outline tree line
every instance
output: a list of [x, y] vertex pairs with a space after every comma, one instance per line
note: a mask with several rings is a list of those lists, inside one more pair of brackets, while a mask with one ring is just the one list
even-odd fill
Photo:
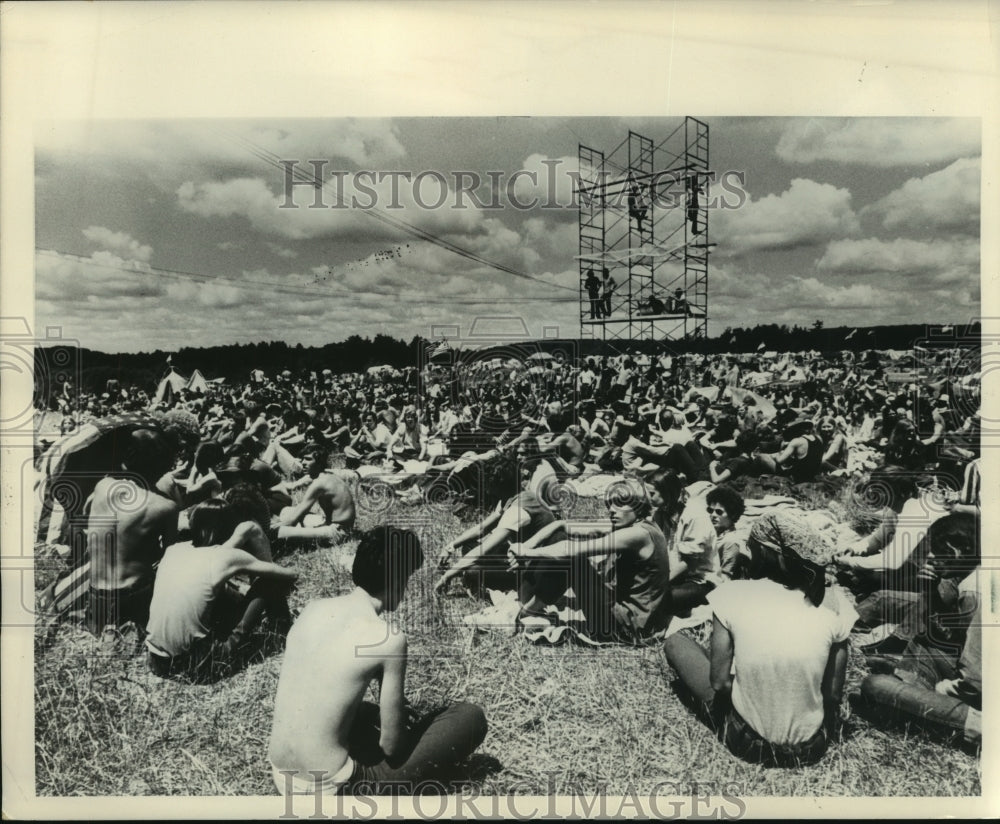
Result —
[[[372, 338], [356, 336], [314, 348], [277, 341], [204, 347], [184, 347], [175, 352], [110, 353], [66, 346], [38, 347], [35, 351], [36, 402], [61, 392], [64, 381], [69, 379], [75, 388], [90, 393], [103, 393], [109, 380], [118, 380], [122, 386], [137, 385], [152, 391], [168, 371], [168, 356], [175, 371], [187, 377], [197, 368], [209, 379], [222, 378], [232, 382], [246, 382], [252, 369], [260, 369], [270, 376], [288, 369], [294, 374], [328, 371], [335, 373], [363, 371], [372, 366], [385, 365], [401, 368], [422, 364], [437, 343], [415, 335], [409, 342], [380, 334]], [[525, 349], [587, 357], [624, 354], [751, 353], [769, 350], [778, 352], [821, 351], [911, 350], [914, 345], [945, 348], [955, 345], [979, 346], [980, 323], [952, 327], [923, 324], [884, 326], [855, 329], [850, 327], [826, 328], [819, 321], [810, 328], [775, 324], [728, 328], [715, 338], [678, 341], [539, 340], [524, 344]], [[515, 354], [521, 344], [506, 343], [495, 348], [496, 354]], [[480, 354], [487, 357], [489, 348]]]

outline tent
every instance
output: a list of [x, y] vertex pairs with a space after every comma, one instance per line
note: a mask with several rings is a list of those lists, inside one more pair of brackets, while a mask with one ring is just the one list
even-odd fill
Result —
[[169, 373], [160, 382], [157, 388], [153, 401], [154, 405], [162, 402], [171, 403], [179, 393], [187, 387], [188, 381], [180, 375], [171, 367]]
[[189, 379], [186, 386], [189, 391], [205, 393], [208, 389], [208, 382], [201, 372], [196, 368]]

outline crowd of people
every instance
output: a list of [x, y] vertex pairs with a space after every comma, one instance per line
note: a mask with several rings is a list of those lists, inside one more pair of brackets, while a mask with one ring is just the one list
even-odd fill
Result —
[[[143, 641], [152, 673], [201, 681], [227, 677], [260, 652], [263, 635], [286, 638], [268, 755], [279, 793], [389, 791], [438, 776], [467, 757], [486, 737], [483, 709], [465, 702], [417, 719], [404, 698], [406, 636], [383, 620], [403, 599], [408, 579], [425, 563], [417, 534], [380, 523], [358, 526], [373, 479], [389, 479], [388, 492], [409, 503], [440, 495], [479, 514], [438, 559], [435, 596], [500, 589], [518, 593], [515, 628], [550, 619], [567, 602], [582, 615], [581, 636], [596, 643], [661, 644], [679, 691], [736, 756], [759, 763], [784, 765], [816, 762], [838, 736], [850, 644], [865, 655], [869, 672], [852, 701], [878, 721], [892, 714], [976, 748], [981, 734], [979, 423], [978, 389], [959, 350], [943, 352], [927, 373], [900, 383], [879, 354], [666, 356], [629, 354], [568, 360], [537, 352], [526, 358], [447, 351], [422, 369], [264, 373], [256, 368], [245, 382], [210, 384], [204, 392], [180, 391], [158, 402], [144, 391], [110, 382], [101, 395], [63, 391], [61, 431], [39, 447], [39, 540], [60, 548], [67, 567], [41, 596], [41, 608], [56, 622], [73, 619], [97, 635], [129, 625]], [[759, 507], [746, 493], [748, 481], [778, 477], [786, 489], [838, 476], [851, 489], [868, 526], [824, 560], [814, 528], [799, 515]], [[356, 540], [351, 591], [291, 610], [288, 597], [299, 573], [280, 562], [281, 549], [302, 541], [332, 545]], [[608, 518], [581, 520], [568, 510], [566, 485], [600, 475], [611, 477], [604, 492]], [[699, 616], [712, 623], [708, 648], [675, 623]], [[372, 680], [380, 683], [379, 706], [362, 701]], [[368, 638], [371, 655], [354, 655]]]

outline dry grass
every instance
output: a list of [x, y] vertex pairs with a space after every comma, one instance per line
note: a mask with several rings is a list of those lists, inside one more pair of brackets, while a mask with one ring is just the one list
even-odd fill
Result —
[[[750, 796], [969, 796], [981, 793], [979, 760], [906, 727], [878, 728], [852, 717], [845, 736], [817, 765], [796, 769], [765, 769], [735, 760], [682, 703], [672, 688], [673, 677], [656, 648], [538, 648], [499, 632], [475, 632], [460, 620], [483, 605], [465, 596], [434, 597], [431, 591], [436, 558], [464, 523], [443, 507], [396, 505], [386, 513], [361, 513], [362, 529], [380, 519], [418, 531], [429, 562], [412, 581], [408, 597], [397, 616], [410, 635], [412, 660], [408, 676], [408, 696], [422, 710], [459, 697], [481, 704], [491, 729], [466, 778], [483, 794], [610, 793], [650, 791], [664, 780], [677, 787]], [[207, 687], [159, 679], [146, 670], [144, 658], [119, 648], [108, 650], [81, 630], [65, 626], [47, 649], [37, 645], [35, 704], [37, 793], [44, 796], [113, 795], [246, 795], [274, 793], [265, 754], [281, 654], [262, 657], [236, 676]], [[301, 570], [301, 584], [292, 597], [293, 606], [346, 591], [350, 583], [344, 564], [353, 546], [332, 549], [311, 547], [290, 552], [282, 561]], [[865, 673], [862, 660], [852, 654], [848, 690], [855, 689]], [[584, 518], [595, 510], [593, 501], [581, 500], [574, 513]], [[38, 578], [39, 589], [51, 575], [47, 566]]]

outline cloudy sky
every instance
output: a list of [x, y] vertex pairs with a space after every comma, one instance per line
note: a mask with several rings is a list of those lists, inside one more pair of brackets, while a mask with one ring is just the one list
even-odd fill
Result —
[[[48, 122], [36, 129], [36, 325], [63, 327], [63, 335], [108, 352], [269, 340], [316, 345], [356, 335], [430, 336], [435, 326], [459, 324], [465, 331], [476, 316], [519, 315], [533, 336], [554, 325], [564, 337], [578, 335], [577, 212], [569, 204], [579, 142], [610, 152], [632, 129], [660, 143], [681, 121], [677, 118], [341, 119], [337, 120]], [[974, 119], [830, 118], [709, 118], [713, 171], [743, 173], [746, 197], [740, 208], [712, 210], [708, 227], [714, 246], [709, 281], [710, 335], [739, 324], [824, 322], [827, 326], [966, 321], [980, 313], [979, 257], [980, 125]], [[283, 159], [307, 174], [318, 168], [326, 187], [295, 186], [287, 202]], [[484, 181], [474, 197], [457, 195], [456, 172], [474, 173]], [[419, 189], [400, 176], [360, 174], [364, 171], [424, 173]], [[523, 204], [538, 200], [534, 208], [514, 208], [510, 195]]]

